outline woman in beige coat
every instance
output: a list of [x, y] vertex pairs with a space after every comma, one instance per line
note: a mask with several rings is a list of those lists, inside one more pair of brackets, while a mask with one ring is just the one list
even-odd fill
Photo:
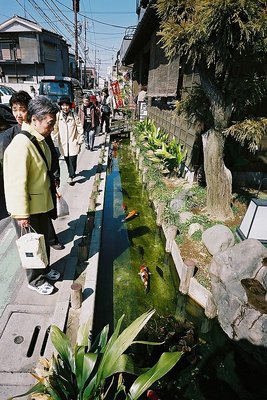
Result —
[[52, 134], [52, 138], [55, 143], [58, 147], [61, 155], [63, 155], [67, 165], [69, 177], [69, 184], [73, 185], [74, 184], [73, 180], [76, 174], [77, 164], [77, 158], [80, 151], [80, 147], [84, 140], [84, 131], [78, 115], [71, 110], [71, 102], [69, 97], [62, 97], [59, 102], [61, 109], [57, 116], [56, 123]]
[[[30, 226], [37, 232], [44, 235], [48, 259], [49, 261], [50, 249], [49, 244], [51, 220], [50, 213], [54, 208], [51, 183], [47, 167], [51, 169], [51, 153], [48, 145], [45, 140], [52, 132], [56, 118], [57, 108], [46, 96], [37, 96], [29, 102], [27, 116], [28, 123], [23, 122], [21, 130], [13, 139], [6, 149], [4, 155], [4, 186], [7, 209], [11, 216], [18, 236], [21, 236], [22, 230]], [[60, 276], [59, 272], [50, 268], [49, 263], [45, 269], [26, 269], [26, 273], [28, 281], [28, 288], [42, 295], [48, 295], [52, 293], [55, 287], [49, 281], [56, 281]], [[31, 139], [23, 134], [24, 130], [31, 138]], [[43, 157], [39, 151], [38, 147], [42, 150]], [[45, 157], [47, 164], [44, 162], [43, 156]]]

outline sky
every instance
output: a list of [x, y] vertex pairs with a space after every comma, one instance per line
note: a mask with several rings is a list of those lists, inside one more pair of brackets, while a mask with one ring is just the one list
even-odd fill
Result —
[[[78, 15], [78, 23], [80, 28], [79, 43], [79, 54], [84, 60], [84, 50], [87, 50], [87, 56], [86, 61], [87, 65], [96, 66], [100, 73], [100, 76], [106, 76], [109, 72], [112, 65], [116, 59], [116, 53], [120, 48], [126, 28], [137, 25], [136, 0], [80, 0], [80, 11]], [[46, 29], [58, 33], [64, 37], [68, 44], [72, 45], [74, 55], [74, 14], [72, 10], [73, 4], [72, 0], [0, 0], [0, 24], [14, 15], [23, 17], [36, 22]]]

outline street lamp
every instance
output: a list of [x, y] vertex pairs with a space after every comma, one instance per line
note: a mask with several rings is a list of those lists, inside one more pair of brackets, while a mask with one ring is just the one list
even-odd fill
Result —
[[239, 237], [243, 240], [245, 239], [252, 238], [259, 240], [262, 244], [267, 244], [267, 199], [263, 199], [253, 198], [251, 200], [245, 215], [239, 228], [237, 228], [237, 233]]

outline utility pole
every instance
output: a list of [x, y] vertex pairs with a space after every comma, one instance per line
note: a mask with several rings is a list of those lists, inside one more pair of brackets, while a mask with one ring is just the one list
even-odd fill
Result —
[[78, 15], [77, 15], [79, 11], [79, 1], [81, 0], [73, 0], [74, 21], [74, 28], [75, 46], [75, 54], [76, 74], [76, 78], [79, 79], [79, 63], [78, 44]]
[[87, 68], [86, 61], [88, 52], [86, 38], [87, 40], [86, 34], [87, 36], [87, 22], [85, 18], [84, 21], [84, 39], [85, 43], [84, 54], [84, 88], [86, 88], [88, 87], [87, 82], [87, 75], [86, 66]]

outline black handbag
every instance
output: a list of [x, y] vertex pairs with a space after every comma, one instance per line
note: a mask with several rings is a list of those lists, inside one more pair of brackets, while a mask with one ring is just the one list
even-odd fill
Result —
[[44, 161], [47, 168], [47, 173], [49, 177], [50, 181], [50, 189], [52, 197], [54, 208], [48, 212], [49, 215], [52, 220], [53, 218], [53, 220], [57, 218], [57, 197], [56, 195], [57, 191], [53, 174], [52, 173], [48, 166], [47, 160], [44, 153], [39, 144], [35, 136], [26, 131], [20, 131], [21, 134], [23, 134], [28, 137], [29, 140], [35, 145], [37, 149]]

